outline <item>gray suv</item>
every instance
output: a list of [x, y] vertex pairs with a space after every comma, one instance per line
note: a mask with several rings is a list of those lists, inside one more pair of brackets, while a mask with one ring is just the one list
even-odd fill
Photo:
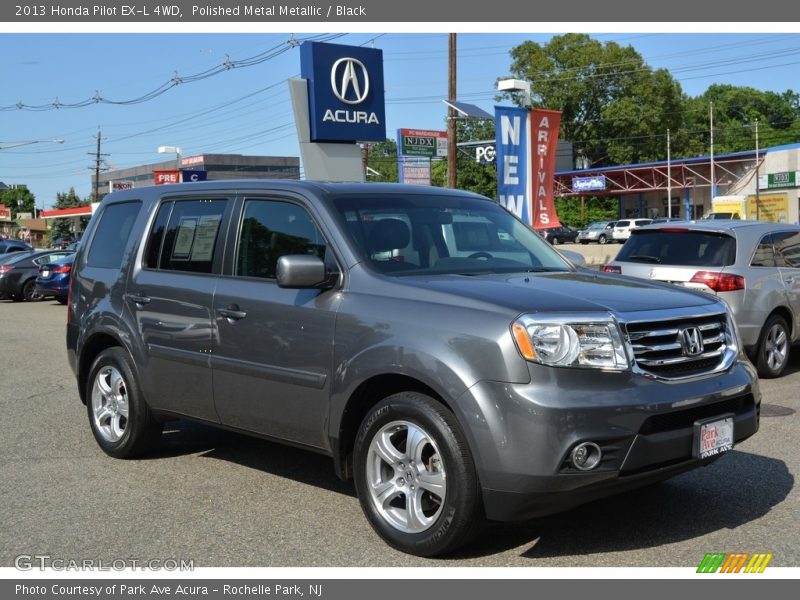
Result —
[[363, 511], [376, 532], [391, 546], [426, 557], [454, 550], [471, 536], [479, 519], [514, 520], [552, 513], [604, 496], [656, 482], [713, 461], [757, 431], [761, 397], [753, 367], [743, 355], [725, 302], [701, 292], [578, 269], [515, 217], [487, 198], [459, 191], [388, 184], [340, 184], [263, 180], [195, 183], [128, 190], [107, 195], [91, 221], [75, 259], [68, 307], [67, 350], [93, 435], [104, 452], [119, 458], [138, 457], [157, 445], [165, 420], [187, 418], [307, 448], [330, 456], [337, 475], [353, 480]]

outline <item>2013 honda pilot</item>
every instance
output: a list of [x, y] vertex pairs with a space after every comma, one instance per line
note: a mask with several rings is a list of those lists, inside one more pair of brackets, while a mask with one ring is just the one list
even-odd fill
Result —
[[490, 199], [461, 191], [388, 184], [337, 184], [302, 181], [236, 180], [149, 187], [109, 194], [93, 217], [74, 262], [66, 337], [69, 358], [96, 442], [109, 456], [138, 457], [157, 445], [164, 421], [184, 417], [329, 454], [339, 477], [352, 478], [364, 513], [377, 533], [397, 549], [423, 556], [443, 554], [466, 542], [479, 519], [511, 520], [543, 515], [666, 478], [713, 461], [757, 431], [761, 397], [753, 367], [742, 354], [736, 329], [723, 302], [704, 293], [577, 268], [514, 216]]

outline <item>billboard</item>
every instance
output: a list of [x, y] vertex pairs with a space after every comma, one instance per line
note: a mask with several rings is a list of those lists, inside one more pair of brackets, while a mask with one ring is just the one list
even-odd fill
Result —
[[402, 155], [409, 156], [447, 157], [447, 131], [438, 131], [407, 129], [399, 129], [397, 132], [398, 150]]
[[190, 182], [207, 181], [207, 170], [196, 170], [183, 169], [181, 172], [181, 181], [186, 182]]
[[597, 191], [606, 190], [606, 179], [604, 175], [595, 175], [597, 176], [583, 177], [572, 177], [572, 191], [574, 192]]
[[170, 184], [175, 184], [180, 182], [180, 170], [154, 170], [153, 172], [155, 185]]
[[311, 142], [333, 142], [382, 141], [386, 139], [382, 49], [378, 49], [314, 42], [305, 42], [300, 46], [301, 60], [301, 77], [307, 81], [309, 102], [310, 134]]
[[114, 192], [123, 190], [132, 189], [134, 188], [134, 181], [109, 181], [110, 192]]

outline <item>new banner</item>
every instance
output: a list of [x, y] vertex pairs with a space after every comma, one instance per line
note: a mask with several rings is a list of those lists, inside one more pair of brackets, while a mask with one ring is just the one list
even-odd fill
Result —
[[533, 198], [533, 214], [532, 227], [535, 229], [560, 226], [560, 222], [557, 216], [554, 203], [553, 184], [561, 112], [544, 109], [533, 109], [531, 113], [531, 135], [535, 150], [532, 162]]
[[495, 110], [498, 202], [528, 225], [532, 225], [532, 218], [529, 168], [530, 144], [528, 119], [529, 111], [523, 108], [497, 106]]

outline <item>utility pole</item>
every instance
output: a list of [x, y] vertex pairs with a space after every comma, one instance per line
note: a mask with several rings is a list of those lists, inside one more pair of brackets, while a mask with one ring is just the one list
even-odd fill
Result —
[[103, 157], [108, 156], [108, 154], [101, 154], [101, 132], [98, 128], [96, 139], [96, 153], [88, 153], [88, 154], [95, 157], [94, 165], [89, 167], [91, 170], [93, 167], [95, 174], [92, 201], [95, 202], [99, 202], [99, 176], [101, 168], [101, 164], [103, 161]]
[[[451, 106], [448, 110], [447, 132], [448, 150], [447, 187], [454, 188], [457, 186], [457, 143], [456, 112]], [[449, 40], [448, 84], [448, 100], [451, 102], [457, 100], [456, 71], [457, 73], [456, 48], [456, 33], [449, 33]]]
[[755, 122], [755, 144], [756, 148], [755, 165], [755, 185], [756, 187], [755, 192], [756, 220], [760, 220], [760, 197], [759, 186], [760, 188], [759, 179], [759, 139], [758, 120], [756, 117]]
[[667, 132], [667, 188], [668, 192], [667, 205], [667, 217], [670, 218], [672, 217], [671, 206], [671, 160], [670, 137], [670, 130], [668, 127]]
[[711, 199], [713, 202], [713, 199], [716, 194], [715, 173], [714, 164], [714, 136], [713, 113], [713, 102], [710, 102], [710, 113], [709, 111], [710, 119], [710, 168], [711, 190]]

